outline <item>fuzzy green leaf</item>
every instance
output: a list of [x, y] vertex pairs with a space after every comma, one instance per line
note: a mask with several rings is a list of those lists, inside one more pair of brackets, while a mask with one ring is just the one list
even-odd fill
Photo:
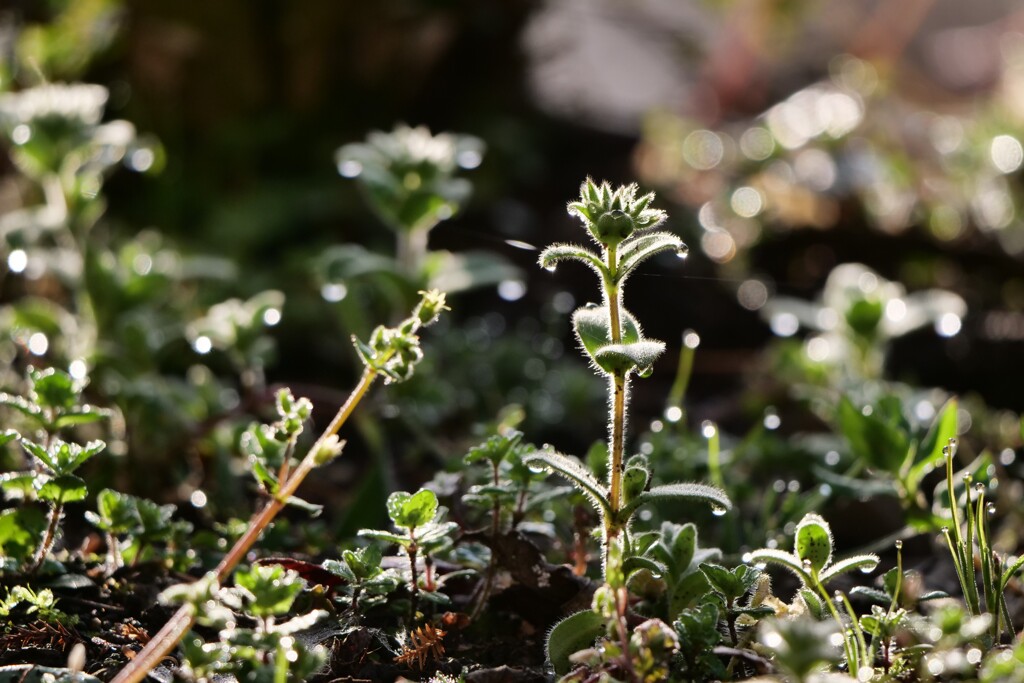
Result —
[[880, 560], [875, 554], [864, 554], [850, 557], [836, 562], [828, 567], [819, 576], [819, 580], [823, 585], [840, 575], [855, 570], [859, 570], [865, 573], [872, 571], [876, 568]]
[[568, 673], [571, 668], [570, 656], [576, 652], [591, 647], [604, 630], [605, 624], [601, 616], [590, 610], [585, 610], [572, 615], [562, 620], [552, 628], [548, 636], [546, 647], [547, 658], [558, 676], [562, 676]]
[[822, 517], [813, 513], [807, 513], [796, 527], [794, 546], [796, 556], [801, 562], [808, 561], [815, 572], [821, 572], [831, 559], [833, 547], [832, 537], [829, 525]]
[[696, 552], [698, 532], [695, 523], [686, 523], [680, 528], [672, 541], [670, 549], [673, 569], [677, 575], [684, 573], [692, 562]]
[[559, 243], [550, 246], [543, 250], [539, 258], [539, 265], [543, 268], [550, 271], [554, 270], [560, 261], [571, 260], [581, 261], [595, 271], [603, 280], [608, 277], [608, 269], [602, 262], [599, 256], [588, 249], [579, 245]]
[[609, 344], [600, 348], [592, 356], [595, 362], [604, 370], [608, 372], [626, 372], [636, 369], [639, 374], [645, 374], [663, 352], [666, 346], [663, 342], [647, 340], [628, 344]]
[[623, 572], [627, 578], [635, 572], [644, 569], [650, 571], [654, 576], [659, 577], [663, 575], [666, 571], [666, 567], [662, 564], [644, 556], [636, 555], [623, 559]]
[[680, 238], [674, 234], [667, 232], [655, 232], [636, 235], [622, 244], [620, 248], [617, 272], [617, 280], [620, 284], [638, 266], [649, 258], [659, 253], [669, 251], [678, 253], [686, 249], [686, 246]]
[[389, 515], [396, 526], [409, 529], [414, 529], [430, 522], [434, 519], [438, 506], [438, 501], [435, 493], [427, 489], [421, 489], [415, 494], [410, 494], [406, 492], [395, 492], [387, 499], [387, 507]]
[[643, 504], [665, 500], [690, 499], [697, 499], [705, 501], [718, 510], [728, 510], [732, 509], [732, 504], [725, 492], [713, 486], [695, 483], [675, 483], [654, 487], [642, 493], [630, 503], [623, 508], [622, 513], [625, 520], [638, 508]]
[[578, 460], [557, 452], [541, 450], [524, 456], [523, 462], [533, 468], [542, 467], [569, 480], [590, 500], [600, 514], [610, 514], [610, 506], [607, 492], [590, 472]]
[[85, 481], [75, 475], [62, 475], [49, 480], [41, 486], [38, 492], [38, 498], [59, 505], [80, 501], [86, 498], [88, 491]]
[[817, 594], [812, 590], [808, 588], [803, 588], [798, 591], [799, 596], [803, 601], [811, 615], [817, 620], [820, 621], [826, 618], [826, 608]]
[[810, 575], [804, 568], [800, 559], [792, 554], [781, 550], [764, 548], [756, 550], [750, 553], [749, 562], [754, 564], [765, 563], [776, 564], [784, 567], [796, 575], [805, 586], [809, 586], [813, 583]]
[[288, 612], [296, 598], [303, 589], [304, 583], [297, 573], [290, 570], [286, 571], [281, 565], [255, 565], [248, 571], [237, 571], [235, 577], [236, 585], [248, 592], [246, 599], [248, 611], [256, 617], [264, 617], [284, 614]]
[[682, 610], [695, 605], [699, 599], [709, 591], [710, 585], [706, 576], [700, 572], [693, 572], [682, 577], [671, 589], [669, 601], [669, 616], [674, 619]]
[[650, 477], [650, 472], [646, 467], [634, 466], [628, 467], [623, 471], [622, 484], [624, 497], [627, 502], [632, 500], [642, 492], [646, 486]]
[[[575, 310], [572, 318], [574, 329], [578, 339], [586, 352], [593, 359], [599, 350], [611, 343], [611, 336], [609, 312], [608, 307], [589, 305]], [[642, 337], [640, 329], [634, 317], [623, 309], [620, 309], [621, 321], [621, 344], [631, 344], [641, 341]]]

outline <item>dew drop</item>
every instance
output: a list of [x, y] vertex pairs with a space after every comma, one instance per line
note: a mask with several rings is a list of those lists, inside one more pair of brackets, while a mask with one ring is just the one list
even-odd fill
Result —
[[589, 302], [583, 307], [589, 310], [594, 310], [599, 308], [599, 305], [593, 302]]
[[689, 255], [689, 248], [686, 244], [681, 244], [676, 250], [676, 256], [681, 259], [686, 259]]
[[996, 511], [996, 507], [995, 503], [991, 502], [987, 504], [986, 509], [987, 514], [992, 515], [994, 515]]
[[712, 514], [717, 517], [720, 517], [726, 514], [727, 510], [723, 507], [719, 506], [712, 506], [711, 509]]
[[949, 446], [944, 446], [942, 449], [942, 455], [948, 458], [949, 457], [951, 453], [950, 448]]
[[859, 568], [860, 573], [865, 574], [869, 574], [873, 572], [874, 571], [874, 567], [866, 565]]
[[903, 546], [903, 541], [901, 540], [896, 540], [894, 545], [897, 550], [901, 550]]
[[532, 472], [536, 474], [543, 474], [546, 470], [545, 466], [541, 464], [534, 464], [532, 463], [528, 465], [528, 469]]
[[957, 447], [958, 443], [958, 442], [957, 438], [953, 437], [948, 440], [948, 444], [951, 449], [955, 449]]
[[347, 178], [356, 178], [362, 173], [363, 167], [361, 163], [352, 159], [343, 159], [338, 164], [338, 170], [340, 175]]
[[941, 527], [940, 531], [943, 535], [947, 535], [951, 532], [950, 531], [948, 526], [945, 526]]
[[7, 261], [9, 269], [15, 273], [21, 273], [28, 267], [28, 255], [23, 249], [15, 249], [9, 253]]
[[212, 350], [213, 346], [212, 340], [207, 335], [200, 335], [193, 340], [192, 344], [193, 348], [198, 354], [203, 355], [207, 354]]
[[543, 269], [548, 272], [553, 273], [556, 271], [557, 267], [555, 263], [549, 263], [545, 265], [544, 264]]
[[986, 488], [985, 484], [981, 482], [979, 482], [975, 484], [975, 491], [979, 493], [984, 493], [986, 489]]

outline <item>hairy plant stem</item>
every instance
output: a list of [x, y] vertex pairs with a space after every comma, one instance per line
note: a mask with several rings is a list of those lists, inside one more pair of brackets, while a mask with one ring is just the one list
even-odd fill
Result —
[[63, 512], [63, 504], [59, 503], [51, 506], [46, 530], [43, 538], [30, 565], [27, 569], [27, 573], [34, 574], [40, 569], [53, 545], [55, 541], [57, 532]]
[[[625, 421], [625, 399], [627, 388], [627, 374], [622, 371], [615, 371], [611, 376], [610, 384], [612, 392], [610, 423], [609, 466], [609, 503], [611, 512], [605, 524], [606, 560], [608, 551], [607, 546], [617, 535], [620, 529], [619, 512], [622, 506], [621, 484], [623, 461]], [[605, 281], [605, 295], [609, 312], [610, 340], [612, 344], [622, 344], [620, 302], [621, 293], [617, 279], [617, 245], [609, 245], [606, 250], [608, 277]]]
[[[303, 480], [317, 465], [317, 457], [329, 438], [335, 435], [347, 420], [376, 378], [378, 371], [368, 367], [364, 371], [357, 385], [331, 422], [287, 480], [282, 482], [278, 492], [250, 522], [248, 528], [214, 570], [210, 572], [219, 584], [223, 582], [243, 559], [262, 533], [293, 495]], [[113, 683], [139, 683], [178, 644], [194, 623], [195, 607], [190, 604], [184, 604], [139, 653], [113, 678]]]

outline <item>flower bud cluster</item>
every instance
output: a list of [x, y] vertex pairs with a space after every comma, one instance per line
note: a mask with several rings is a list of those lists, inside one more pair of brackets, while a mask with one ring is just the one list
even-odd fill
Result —
[[668, 215], [662, 210], [648, 208], [655, 196], [652, 192], [637, 198], [638, 187], [635, 183], [613, 189], [607, 181], [597, 185], [590, 177], [581, 185], [579, 201], [571, 202], [568, 206], [569, 213], [581, 219], [595, 241], [604, 246], [615, 246], [639, 230], [646, 230], [661, 224]]

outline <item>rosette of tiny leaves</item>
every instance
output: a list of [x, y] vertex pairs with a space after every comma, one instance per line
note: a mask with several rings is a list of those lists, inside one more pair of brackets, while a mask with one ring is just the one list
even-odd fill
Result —
[[447, 133], [433, 135], [424, 125], [414, 128], [400, 124], [390, 133], [375, 131], [370, 133], [365, 142], [346, 145], [339, 149], [336, 158], [340, 175], [357, 178], [364, 189], [373, 208], [389, 227], [397, 231], [429, 230], [439, 222], [453, 216], [470, 195], [471, 187], [469, 181], [453, 176], [458, 168], [473, 168], [479, 165], [484, 149], [482, 141], [472, 136]]

